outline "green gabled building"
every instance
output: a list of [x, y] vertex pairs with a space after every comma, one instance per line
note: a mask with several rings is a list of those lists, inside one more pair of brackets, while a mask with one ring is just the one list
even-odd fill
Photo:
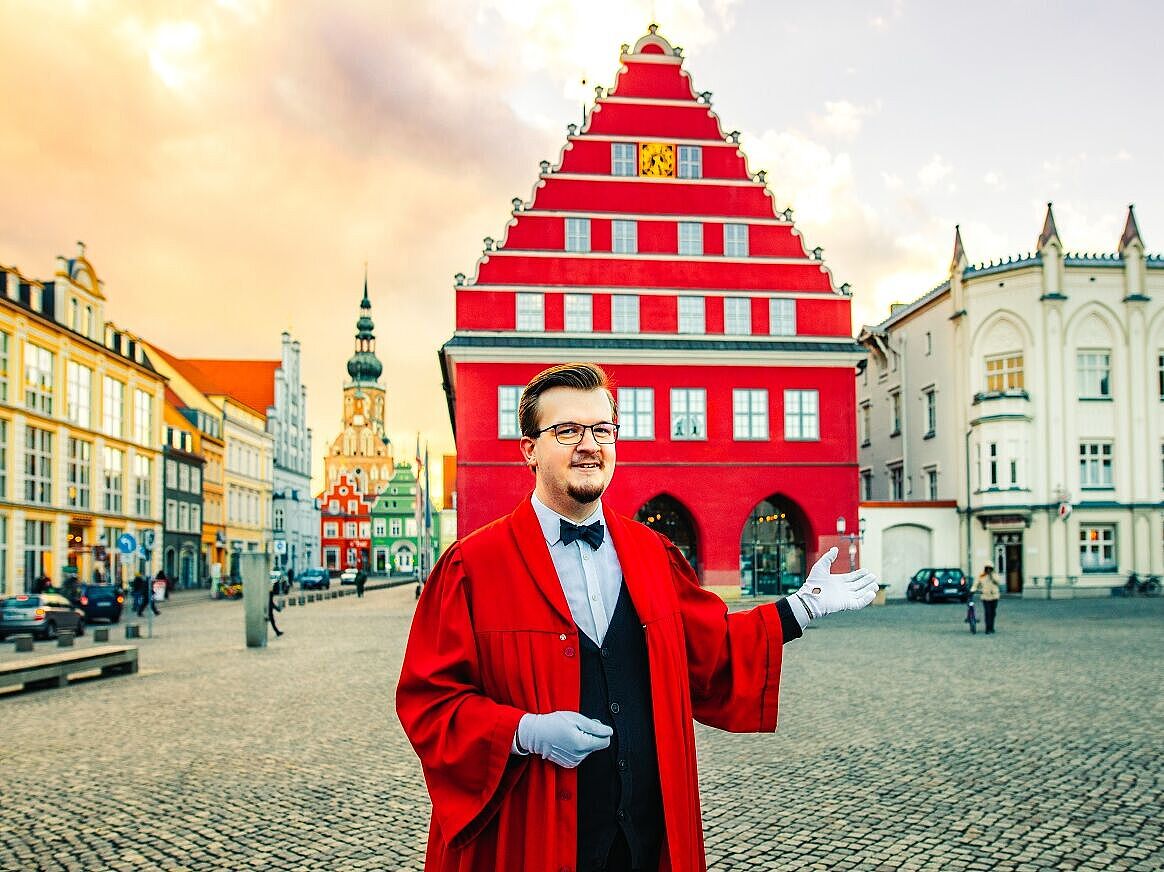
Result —
[[397, 463], [391, 479], [378, 496], [371, 510], [372, 526], [372, 573], [379, 575], [416, 575], [424, 539], [428, 545], [428, 557], [424, 564], [426, 570], [432, 568], [439, 546], [439, 511], [429, 502], [430, 527], [426, 530], [426, 518], [422, 502], [419, 529], [417, 519], [418, 481], [412, 465], [408, 463]]

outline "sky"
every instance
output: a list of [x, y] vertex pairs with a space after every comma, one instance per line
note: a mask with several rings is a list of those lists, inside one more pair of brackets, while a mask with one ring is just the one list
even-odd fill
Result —
[[1114, 252], [1131, 202], [1150, 253], [1164, 235], [1163, 115], [1155, 110], [1161, 83], [1154, 40], [1164, 25], [1164, 5], [1152, 2], [841, 0], [808, 3], [779, 0], [435, 0], [0, 0], [0, 262], [36, 278], [51, 279], [57, 255], [73, 256], [81, 239], [107, 293], [107, 318], [182, 357], [277, 358], [283, 329], [301, 342], [318, 486], [325, 449], [340, 429], [342, 389], [366, 267], [388, 400], [388, 430], [402, 460], [411, 459], [417, 432], [435, 457], [454, 450], [436, 352], [454, 331], [454, 273], [474, 274], [485, 236], [502, 237], [514, 196], [529, 200], [542, 158], [556, 163], [570, 122], [579, 122], [595, 85], [613, 86], [621, 43], [634, 43], [652, 20], [684, 54], [697, 91], [709, 91], [724, 130], [738, 129], [751, 170], [765, 169], [778, 209], [791, 206], [809, 248], [821, 246], [836, 283], [853, 287], [853, 332], [885, 318], [890, 302], [913, 300], [946, 279], [957, 224], [972, 263], [1032, 251], [1050, 200], [1067, 250]]

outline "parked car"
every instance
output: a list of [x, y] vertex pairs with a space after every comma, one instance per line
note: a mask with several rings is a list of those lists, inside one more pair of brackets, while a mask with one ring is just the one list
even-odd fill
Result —
[[116, 586], [109, 584], [83, 584], [78, 587], [75, 603], [84, 612], [85, 620], [90, 623], [96, 619], [106, 619], [113, 623], [119, 622], [124, 605], [125, 594]]
[[346, 568], [340, 575], [340, 584], [355, 584], [355, 581], [358, 570], [354, 568]]
[[969, 600], [969, 582], [960, 568], [938, 568], [928, 567], [920, 570], [911, 578], [907, 586], [906, 595], [908, 600], [918, 601], [923, 600], [930, 603], [955, 599], [965, 603]]
[[55, 638], [60, 630], [71, 630], [78, 636], [83, 635], [85, 616], [82, 610], [73, 606], [66, 597], [53, 593], [23, 594], [8, 597], [0, 601], [0, 638], [15, 634], [28, 633], [46, 639]]
[[285, 571], [281, 569], [274, 569], [269, 572], [269, 583], [274, 588], [276, 593], [283, 595], [287, 594], [292, 586], [292, 582], [289, 580]]
[[301, 572], [297, 577], [301, 590], [326, 590], [330, 588], [330, 576], [327, 570], [320, 568], [311, 568]]

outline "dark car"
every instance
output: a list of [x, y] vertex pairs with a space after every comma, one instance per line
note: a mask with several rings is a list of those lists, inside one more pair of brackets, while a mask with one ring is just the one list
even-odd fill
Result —
[[909, 581], [906, 591], [906, 599], [916, 601], [923, 600], [928, 603], [952, 600], [958, 600], [966, 604], [969, 598], [969, 584], [962, 570], [958, 568], [931, 568], [920, 569]]
[[302, 571], [296, 579], [300, 585], [301, 590], [326, 590], [330, 588], [330, 576], [328, 572], [321, 568], [313, 568]]
[[125, 599], [124, 593], [117, 587], [113, 585], [84, 584], [78, 587], [75, 602], [77, 606], [83, 610], [86, 622], [91, 622], [96, 619], [107, 619], [111, 623], [119, 623]]
[[10, 635], [27, 633], [46, 639], [55, 638], [60, 630], [71, 630], [78, 636], [83, 635], [85, 620], [84, 611], [73, 606], [64, 596], [53, 593], [12, 595], [0, 601], [0, 639]]

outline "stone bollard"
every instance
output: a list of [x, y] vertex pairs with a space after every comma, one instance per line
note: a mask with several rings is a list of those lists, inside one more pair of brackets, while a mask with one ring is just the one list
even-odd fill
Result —
[[92, 629], [94, 643], [103, 642], [108, 642], [110, 630], [109, 627], [96, 627]]
[[63, 630], [59, 632], [57, 640], [58, 647], [74, 647], [74, 631]]
[[34, 650], [34, 640], [32, 635], [26, 634], [21, 634], [12, 637], [15, 644], [15, 651], [20, 652], [30, 652]]
[[303, 606], [306, 601], [305, 595], [301, 593], [298, 597], [298, 605]]
[[126, 639], [135, 639], [140, 638], [140, 625], [134, 624], [125, 624], [125, 635]]

